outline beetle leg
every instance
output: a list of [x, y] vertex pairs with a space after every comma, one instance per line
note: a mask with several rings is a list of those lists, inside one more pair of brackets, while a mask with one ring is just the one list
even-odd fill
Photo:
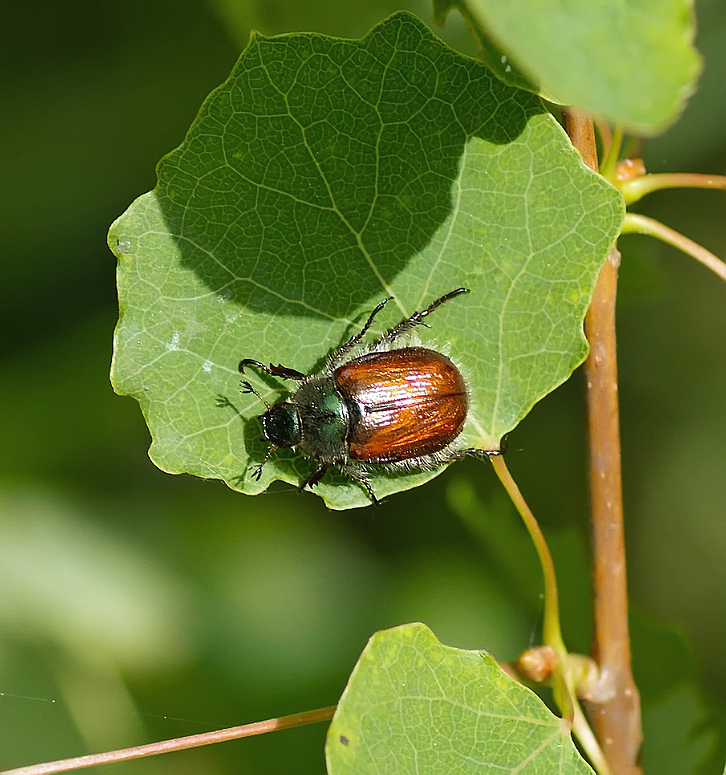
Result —
[[252, 470], [252, 476], [255, 480], [259, 481], [261, 477], [263, 468], [270, 458], [276, 448], [274, 444], [270, 444], [267, 452], [263, 460], [258, 464], [254, 466], [251, 466], [249, 470]]
[[330, 360], [331, 367], [341, 362], [345, 355], [357, 345], [370, 328], [376, 315], [380, 312], [393, 297], [388, 297], [379, 303], [369, 316], [367, 321], [359, 333], [355, 335], [340, 347], [333, 355]]
[[436, 309], [451, 299], [463, 293], [468, 293], [469, 289], [461, 287], [448, 293], [431, 303], [427, 308], [420, 312], [415, 312], [408, 318], [404, 320], [394, 328], [390, 330], [378, 340], [378, 344], [383, 343], [390, 343], [394, 341], [399, 337], [419, 325], [428, 326], [424, 319]]
[[488, 459], [495, 456], [499, 456], [505, 454], [508, 450], [508, 434], [505, 434], [500, 441], [499, 449], [493, 450], [487, 450], [472, 448], [461, 450], [458, 454], [462, 458], [470, 455], [482, 459]]
[[310, 477], [302, 483], [298, 489], [298, 491], [303, 491], [307, 487], [312, 488], [318, 484], [327, 471], [330, 465], [329, 463], [325, 463], [318, 468]]
[[248, 381], [244, 380], [241, 383], [241, 392], [244, 394], [252, 394], [258, 398], [267, 408], [268, 410], [272, 407], [253, 386]]
[[[343, 464], [338, 465], [345, 474], [365, 488], [373, 504], [377, 506], [381, 503], [376, 496], [368, 480], [356, 471]], [[310, 477], [301, 484], [298, 490], [302, 491], [307, 487], [312, 488], [318, 484], [330, 467], [331, 463], [325, 463], [318, 468]]]
[[293, 380], [301, 381], [305, 380], [307, 376], [301, 372], [284, 366], [280, 364], [276, 366], [272, 364], [266, 366], [260, 362], [252, 359], [242, 359], [239, 364], [238, 369], [240, 373], [244, 373], [244, 366], [253, 366], [272, 376]]
[[358, 483], [362, 485], [366, 489], [371, 500], [373, 505], [380, 506], [381, 502], [377, 498], [368, 480], [360, 478], [354, 477]]
[[474, 448], [468, 448], [460, 451], [455, 459], [463, 459], [464, 457], [471, 456], [481, 459], [488, 459], [492, 457], [503, 455], [505, 451], [504, 449], [496, 450], [486, 450]]
[[290, 380], [303, 381], [307, 379], [307, 375], [297, 370], [287, 367], [285, 367], [280, 364], [276, 366], [270, 363], [269, 373], [275, 376]]
[[341, 470], [360, 485], [365, 488], [374, 506], [378, 506], [382, 504], [381, 503], [375, 494], [367, 478], [361, 474], [353, 467], [342, 464], [340, 466]]

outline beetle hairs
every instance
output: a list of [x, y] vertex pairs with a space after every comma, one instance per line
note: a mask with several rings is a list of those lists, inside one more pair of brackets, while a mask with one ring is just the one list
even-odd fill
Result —
[[330, 354], [321, 373], [305, 374], [293, 368], [246, 358], [238, 362], [239, 373], [244, 374], [247, 367], [253, 367], [259, 374], [299, 383], [286, 399], [270, 405], [247, 378], [241, 382], [242, 393], [254, 395], [267, 409], [261, 417], [264, 438], [269, 444], [263, 460], [249, 468], [252, 478], [260, 481], [265, 465], [276, 450], [300, 448], [300, 453], [318, 465], [301, 484], [299, 489], [314, 489], [330, 468], [338, 469], [366, 491], [372, 503], [379, 503], [369, 478], [381, 472], [430, 470], [470, 455], [481, 458], [501, 454], [503, 450], [468, 449], [455, 440], [463, 428], [469, 409], [469, 396], [466, 381], [460, 369], [445, 353], [419, 345], [398, 345], [398, 339], [411, 335], [418, 326], [428, 327], [428, 316], [440, 306], [469, 290], [462, 287], [449, 292], [369, 342], [363, 341], [378, 315], [392, 299], [383, 299], [370, 313], [361, 329]]

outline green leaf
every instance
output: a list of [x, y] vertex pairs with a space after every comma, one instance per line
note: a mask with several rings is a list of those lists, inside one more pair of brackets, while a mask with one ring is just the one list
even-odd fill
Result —
[[[395, 298], [375, 321], [379, 332], [460, 285], [472, 290], [438, 310], [419, 334], [422, 341], [450, 353], [467, 378], [472, 405], [460, 443], [492, 450], [540, 398], [566, 379], [587, 353], [581, 324], [600, 267], [624, 218], [621, 194], [585, 167], [558, 125], [532, 94], [505, 86], [482, 65], [449, 49], [416, 18], [401, 12], [379, 25], [361, 40], [341, 40], [311, 33], [270, 38], [254, 35], [228, 81], [210, 95], [182, 145], [160, 162], [156, 190], [139, 198], [111, 228], [108, 241], [117, 258], [120, 311], [112, 370], [114, 389], [139, 399], [152, 434], [151, 458], [164, 470], [220, 478], [248, 494], [262, 491], [276, 478], [298, 485], [316, 466], [291, 450], [276, 450], [256, 482], [247, 469], [265, 456], [258, 416], [264, 409], [254, 396], [240, 396], [237, 365], [241, 357], [282, 364], [306, 373], [323, 368], [327, 354], [357, 330], [382, 297]], [[316, 489], [333, 509], [368, 504], [366, 492], [341, 474], [329, 472]], [[436, 472], [376, 475], [372, 484], [379, 497], [417, 485]], [[272, 402], [289, 389], [281, 381], [250, 375], [256, 387]], [[216, 403], [217, 395], [226, 396], [244, 419]]]
[[543, 95], [563, 105], [576, 105], [586, 111], [622, 125], [631, 132], [650, 135], [663, 131], [680, 115], [700, 73], [701, 59], [693, 44], [695, 25], [691, 0], [627, 0], [617, 3], [607, 0], [573, 0], [565, 4], [554, 0], [526, 0], [504, 3], [499, 0], [435, 0], [436, 17], [442, 21], [450, 8], [458, 8], [466, 18], [488, 62], [505, 81], [526, 87], [526, 76], [538, 84]]
[[411, 624], [375, 634], [359, 659], [338, 706], [327, 736], [326, 753], [329, 775], [350, 775], [359, 773], [437, 775], [441, 773], [478, 774], [484, 771], [547, 773], [592, 773], [577, 751], [568, 732], [566, 723], [552, 714], [535, 694], [514, 680], [485, 652], [460, 650], [442, 645], [424, 624]]
[[433, 0], [433, 12], [435, 21], [443, 27], [449, 12], [455, 9], [461, 14], [469, 30], [477, 45], [478, 56], [495, 75], [506, 84], [544, 95], [538, 85], [525, 75], [507, 55], [504, 49], [494, 41], [482, 23], [474, 3], [471, 7], [465, 0]]

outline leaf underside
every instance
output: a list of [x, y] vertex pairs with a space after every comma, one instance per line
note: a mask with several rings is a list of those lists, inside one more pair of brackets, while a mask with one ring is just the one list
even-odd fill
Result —
[[458, 8], [467, 19], [484, 57], [504, 81], [517, 85], [524, 85], [528, 77], [546, 98], [563, 105], [575, 105], [588, 114], [601, 116], [633, 133], [649, 136], [663, 131], [678, 118], [695, 87], [701, 68], [701, 58], [693, 44], [696, 30], [692, 0], [624, 0], [615, 4], [609, 0], [523, 0], [507, 3], [496, 0], [434, 0], [435, 12], [441, 23], [451, 8]]
[[[581, 324], [600, 267], [619, 230], [623, 215], [622, 196], [584, 166], [562, 131], [534, 95], [502, 84], [481, 64], [448, 48], [412, 15], [399, 12], [356, 41], [305, 33], [267, 38], [255, 33], [228, 80], [208, 97], [182, 145], [159, 162], [157, 188], [136, 200], [111, 228], [108, 242], [118, 259], [119, 320], [111, 375], [116, 392], [134, 396], [140, 403], [152, 435], [151, 457], [162, 470], [221, 479], [242, 492], [258, 493], [278, 478], [296, 485], [315, 469], [315, 463], [290, 450], [276, 450], [257, 483], [247, 469], [263, 459], [266, 449], [257, 417], [264, 409], [256, 397], [239, 393], [238, 360], [252, 358], [309, 373], [323, 368], [327, 354], [358, 329], [382, 297], [395, 297], [376, 321], [371, 337], [459, 285], [472, 290], [436, 311], [418, 335], [427, 345], [446, 351], [460, 367], [468, 383], [471, 407], [460, 445], [492, 450], [539, 399], [563, 382], [587, 354]], [[315, 490], [335, 509], [368, 504], [366, 492], [341, 474], [329, 472]], [[435, 472], [373, 473], [372, 484], [379, 498], [434, 477]], [[269, 402], [279, 399], [292, 384], [254, 374], [249, 377]]]

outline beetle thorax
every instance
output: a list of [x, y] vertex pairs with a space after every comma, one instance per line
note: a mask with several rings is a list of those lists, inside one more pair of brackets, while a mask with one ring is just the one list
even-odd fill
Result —
[[347, 458], [347, 440], [350, 424], [350, 420], [348, 408], [342, 396], [336, 387], [333, 379], [329, 376], [310, 378], [301, 385], [291, 400], [297, 408], [300, 417], [301, 429], [300, 449], [307, 455], [323, 462], [341, 462]]

